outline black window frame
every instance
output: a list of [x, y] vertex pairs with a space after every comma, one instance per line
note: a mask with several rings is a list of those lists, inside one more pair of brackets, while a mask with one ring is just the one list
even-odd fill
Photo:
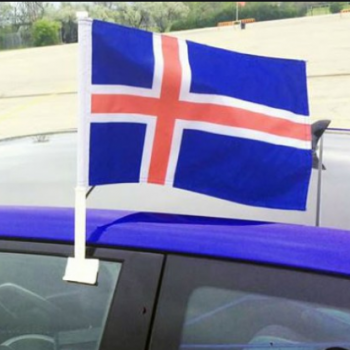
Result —
[[[153, 314], [164, 261], [164, 255], [160, 254], [137, 251], [119, 249], [112, 247], [108, 247], [88, 246], [87, 251], [88, 257], [95, 258], [102, 260], [122, 263], [121, 270], [114, 293], [108, 314], [100, 345], [100, 349], [107, 350], [114, 349], [125, 350], [129, 349], [140, 350], [144, 350], [149, 340], [150, 329], [154, 315]], [[59, 257], [72, 257], [74, 253], [74, 248], [72, 244], [61, 243], [8, 240], [0, 239], [0, 253], [11, 253], [56, 256]]]
[[[216, 280], [211, 286], [225, 287], [232, 288], [233, 283], [235, 289], [254, 293], [258, 293], [308, 302], [329, 305], [333, 307], [346, 308], [350, 309], [350, 277], [299, 269], [288, 268], [279, 266], [238, 261], [200, 257], [195, 257], [176, 255], [169, 255], [164, 270], [162, 284], [158, 302], [149, 350], [179, 350], [181, 342], [182, 329], [185, 318], [187, 302], [191, 294], [196, 288], [207, 285], [203, 283], [206, 279]], [[228, 279], [228, 275], [234, 275], [234, 281]]]

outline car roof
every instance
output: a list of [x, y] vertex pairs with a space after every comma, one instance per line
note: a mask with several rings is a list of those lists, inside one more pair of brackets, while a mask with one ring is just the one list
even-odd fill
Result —
[[[176, 253], [244, 261], [325, 272], [346, 275], [350, 276], [350, 231], [285, 224], [229, 219], [213, 218], [183, 215], [132, 212], [108, 210], [91, 210], [87, 211], [87, 240], [88, 244], [157, 252]], [[33, 241], [66, 242], [73, 242], [74, 232], [74, 210], [70, 208], [6, 207], [0, 207], [0, 238], [7, 239], [19, 239]]]

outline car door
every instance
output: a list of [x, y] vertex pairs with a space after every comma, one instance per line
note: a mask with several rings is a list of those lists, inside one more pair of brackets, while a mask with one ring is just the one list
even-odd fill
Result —
[[68, 256], [73, 256], [73, 246], [55, 243], [24, 242], [1, 240], [0, 245], [0, 347], [5, 349], [28, 350], [46, 350], [133, 349], [146, 349], [156, 294], [163, 262], [163, 256], [144, 252], [122, 251], [111, 248], [88, 247], [88, 255], [100, 259], [100, 267], [97, 284], [93, 286], [66, 282], [62, 280]]

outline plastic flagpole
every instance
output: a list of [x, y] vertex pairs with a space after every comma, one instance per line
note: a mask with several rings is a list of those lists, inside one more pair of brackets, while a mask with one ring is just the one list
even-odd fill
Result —
[[88, 17], [87, 12], [77, 13], [78, 23], [78, 43], [79, 53], [78, 84], [78, 105], [79, 111], [78, 134], [78, 149], [77, 156], [78, 160], [77, 179], [77, 186], [75, 190], [75, 224], [74, 247], [74, 258], [68, 258], [68, 261], [63, 279], [67, 281], [90, 284], [95, 284], [97, 280], [99, 261], [95, 259], [86, 259], [86, 203], [88, 158], [87, 157], [88, 151], [86, 148], [88, 143], [89, 133], [89, 125], [86, 120], [89, 113], [90, 99], [90, 95], [89, 91], [91, 83], [90, 79], [91, 75], [91, 26], [92, 22]]

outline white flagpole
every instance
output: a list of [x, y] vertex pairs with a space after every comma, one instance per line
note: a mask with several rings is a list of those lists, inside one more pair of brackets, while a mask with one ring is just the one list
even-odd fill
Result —
[[91, 83], [91, 20], [88, 19], [88, 13], [84, 12], [82, 13], [77, 13], [78, 21], [78, 41], [79, 55], [78, 84], [78, 102], [79, 113], [78, 130], [77, 161], [78, 165], [77, 170], [77, 186], [75, 190], [75, 224], [74, 247], [74, 258], [69, 258], [63, 280], [89, 284], [95, 284], [97, 280], [99, 261], [95, 259], [86, 259], [86, 202], [88, 162], [87, 155], [87, 149], [89, 134], [89, 125], [87, 121], [87, 117], [90, 112], [90, 97], [89, 90]]
[[236, 22], [238, 22], [239, 15], [238, 14], [239, 8], [238, 10], [239, 5], [238, 7], [238, 2], [236, 2]]
[[86, 249], [86, 197], [85, 199], [86, 188], [83, 186], [77, 186], [75, 189], [75, 222], [74, 229], [75, 227], [74, 246], [74, 257], [79, 260], [82, 260], [86, 258], [86, 253], [85, 255]]

